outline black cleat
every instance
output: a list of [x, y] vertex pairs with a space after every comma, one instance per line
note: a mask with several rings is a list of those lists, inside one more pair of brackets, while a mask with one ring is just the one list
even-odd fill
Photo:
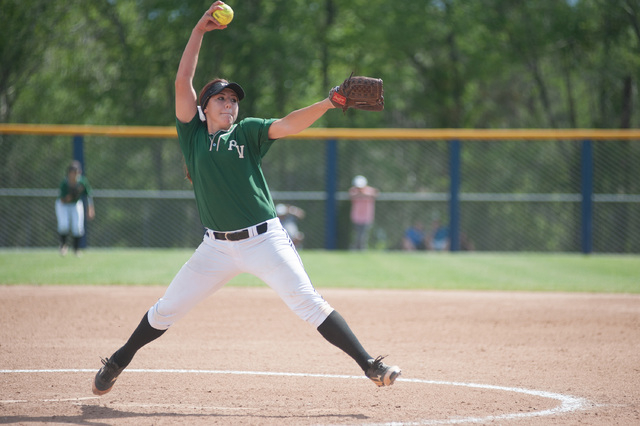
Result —
[[397, 377], [401, 375], [401, 369], [397, 366], [388, 366], [382, 362], [383, 356], [379, 356], [374, 360], [369, 360], [369, 365], [370, 365], [365, 374], [370, 379], [379, 387], [392, 385], [395, 381]]
[[120, 367], [114, 362], [108, 358], [106, 359], [101, 359], [103, 366], [96, 375], [92, 385], [92, 390], [95, 395], [103, 395], [109, 392], [114, 384], [117, 378], [124, 369], [124, 367]]

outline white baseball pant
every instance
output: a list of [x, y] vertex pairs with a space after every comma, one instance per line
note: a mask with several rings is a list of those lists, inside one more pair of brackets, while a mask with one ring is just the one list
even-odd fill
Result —
[[317, 328], [329, 315], [333, 309], [314, 288], [305, 270], [301, 260], [290, 239], [277, 217], [268, 221], [267, 232], [238, 241], [218, 240], [206, 233], [202, 242], [190, 259], [186, 262], [174, 278], [163, 296], [151, 308], [148, 313], [148, 319], [151, 326], [160, 330], [165, 330], [185, 315], [199, 302], [217, 291], [234, 277], [241, 273], [249, 273], [255, 275], [276, 291], [281, 298], [294, 313]]
[[84, 235], [84, 205], [82, 200], [79, 200], [75, 203], [63, 203], [60, 199], [56, 199], [55, 208], [57, 220], [57, 230], [60, 235], [67, 235], [71, 234], [75, 237], [80, 237]]

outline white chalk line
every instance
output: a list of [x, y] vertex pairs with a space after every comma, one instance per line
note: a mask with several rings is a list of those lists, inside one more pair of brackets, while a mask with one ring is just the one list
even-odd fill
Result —
[[[428, 425], [474, 423], [483, 423], [491, 421], [519, 419], [531, 417], [540, 417], [561, 414], [585, 409], [592, 405], [587, 399], [558, 393], [523, 388], [471, 383], [402, 378], [398, 378], [395, 382], [402, 382], [463, 387], [520, 393], [559, 401], [560, 405], [550, 409], [520, 413], [509, 413], [501, 415], [480, 417], [472, 417], [436, 420], [422, 420], [409, 422], [367, 423], [368, 426], [381, 425]], [[262, 376], [297, 377], [329, 378], [338, 379], [368, 379], [362, 376], [300, 373], [272, 372], [217, 370], [175, 369], [127, 369], [127, 373], [159, 373], [182, 374], [224, 374]], [[96, 369], [18, 369], [14, 370], [0, 370], [0, 374], [39, 373], [94, 373]], [[37, 402], [60, 402], [99, 399], [99, 397], [85, 397], [81, 398], [51, 399], [41, 400]], [[3, 404], [30, 402], [27, 400], [0, 400]]]

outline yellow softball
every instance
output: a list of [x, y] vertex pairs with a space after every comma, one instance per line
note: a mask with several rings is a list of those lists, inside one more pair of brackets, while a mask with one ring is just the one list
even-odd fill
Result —
[[222, 3], [224, 4], [219, 5], [224, 9], [220, 10], [218, 9], [212, 12], [212, 16], [222, 25], [228, 25], [232, 21], [234, 16], [234, 12], [232, 8], [226, 4]]

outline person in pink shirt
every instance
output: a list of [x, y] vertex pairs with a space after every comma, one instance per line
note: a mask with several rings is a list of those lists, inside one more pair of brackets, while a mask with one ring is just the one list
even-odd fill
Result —
[[351, 201], [351, 209], [350, 216], [355, 232], [355, 238], [351, 249], [359, 250], [363, 250], [367, 248], [369, 231], [374, 221], [375, 215], [375, 202], [379, 194], [379, 190], [368, 185], [367, 179], [362, 174], [354, 177], [352, 184], [353, 185], [349, 190], [349, 194]]

